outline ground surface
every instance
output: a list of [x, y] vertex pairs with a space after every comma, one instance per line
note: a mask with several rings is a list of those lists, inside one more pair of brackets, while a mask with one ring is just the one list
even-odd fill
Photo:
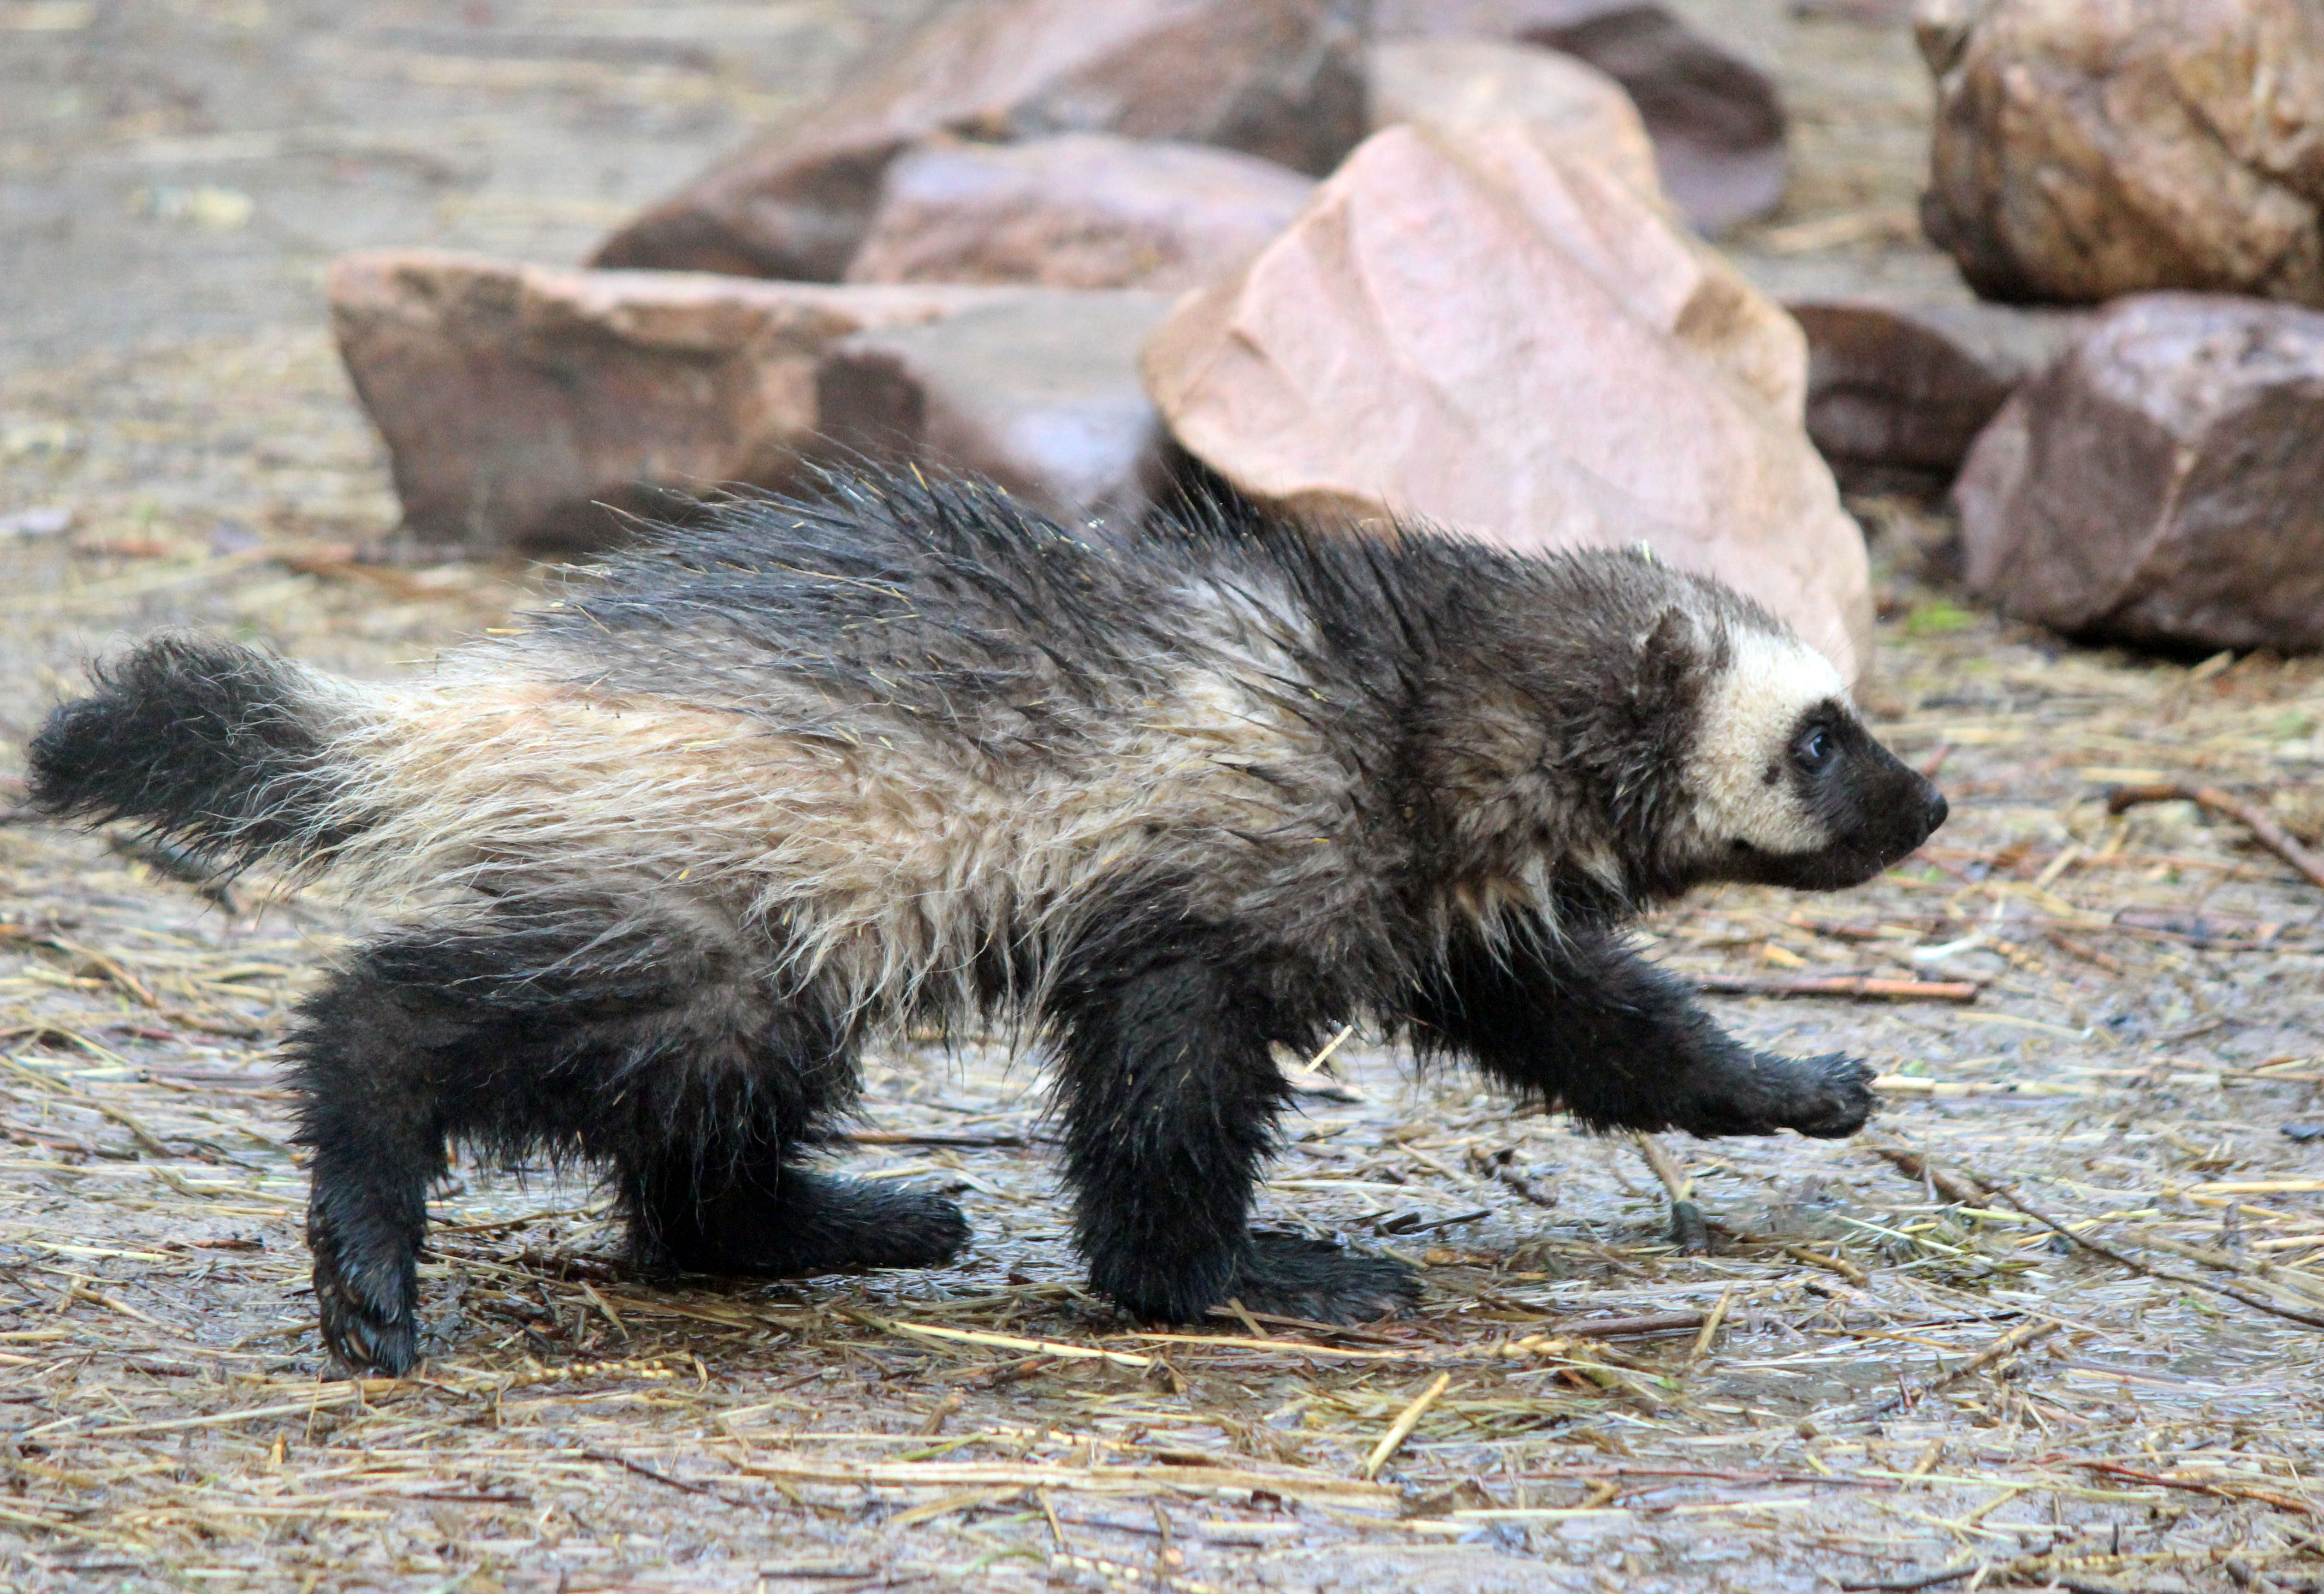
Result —
[[[1907, 503], [1866, 502], [1894, 596], [1867, 702], [1901, 751], [1940, 772], [1958, 816], [1922, 857], [1846, 897], [1714, 894], [1654, 924], [1659, 955], [1711, 980], [1847, 974], [1974, 982], [1969, 1004], [1715, 997], [1722, 1017], [1766, 1045], [1860, 1052], [1886, 1075], [1884, 1115], [1857, 1143], [1673, 1141], [1711, 1227], [1708, 1256], [1669, 1245], [1669, 1201], [1637, 1150], [1513, 1111], [1457, 1077], [1416, 1083], [1359, 1038], [1311, 1073], [1268, 1215], [1421, 1260], [1432, 1289], [1416, 1319], [1356, 1332], [1222, 1320], [1207, 1336], [1153, 1337], [1079, 1293], [1043, 1138], [1038, 1059], [917, 1052], [880, 1061], [855, 1169], [956, 1189], [979, 1236], [960, 1266], [925, 1275], [671, 1290], [622, 1272], [586, 1184], [465, 1169], [438, 1201], [425, 1375], [401, 1383], [332, 1381], [316, 1347], [298, 1228], [304, 1191], [267, 1046], [309, 971], [352, 926], [334, 904], [246, 881], [208, 896], [120, 839], [0, 826], [0, 1581], [24, 1589], [1039, 1588], [1759, 1590], [1915, 1584], [2127, 1589], [2318, 1585], [2324, 1433], [2311, 1321], [2324, 1318], [2324, 1154], [2283, 1131], [2324, 1122], [2324, 894], [2183, 803], [2105, 813], [2108, 784], [2169, 776], [2257, 791], [2311, 840], [2323, 820], [2324, 666], [2256, 659], [2190, 665], [2079, 649], [1966, 612], [1916, 572], [1943, 525]], [[734, 136], [755, 107], [913, 6], [298, 6], [0, 5], [0, 514], [68, 510], [69, 530], [0, 541], [0, 782], [38, 717], [107, 638], [174, 622], [225, 626], [345, 671], [383, 674], [497, 619], [527, 588], [522, 570], [375, 569], [346, 557], [393, 523], [381, 465], [318, 328], [312, 266], [346, 242], [444, 240], [570, 259], [601, 221], [547, 200], [628, 205]], [[1737, 4], [1695, 6], [1776, 62], [1797, 107], [1802, 170], [1792, 211], [1736, 243], [1770, 282], [1941, 281], [1908, 227], [1925, 95], [1900, 32]], [[439, 150], [469, 127], [483, 154], [451, 173], [344, 151]], [[342, 144], [170, 143], [322, 128]], [[664, 40], [647, 68], [595, 42]], [[129, 201], [171, 186], [244, 194], [231, 199]], [[1367, 1460], [1406, 1413], [1410, 1432], [1367, 1479]]]

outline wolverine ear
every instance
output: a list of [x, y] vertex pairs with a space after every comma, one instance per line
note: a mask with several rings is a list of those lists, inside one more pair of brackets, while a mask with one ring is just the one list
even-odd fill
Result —
[[1675, 706], [1697, 665], [1700, 644], [1692, 620], [1683, 609], [1674, 607], [1665, 610], [1640, 644], [1636, 660], [1633, 695], [1639, 706], [1652, 712]]

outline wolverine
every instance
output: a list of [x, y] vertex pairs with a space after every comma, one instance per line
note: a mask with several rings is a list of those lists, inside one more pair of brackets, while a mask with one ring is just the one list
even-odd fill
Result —
[[382, 925], [301, 1002], [286, 1045], [312, 1178], [308, 1232], [324, 1338], [346, 1367], [395, 1375], [414, 1364], [426, 1194], [456, 1143], [490, 1159], [547, 1155], [604, 1173], [644, 1267], [778, 1277], [943, 1263], [968, 1239], [958, 1208], [936, 1195], [834, 1175], [816, 1154], [856, 1102], [862, 1053], [908, 1028], [997, 1023], [1036, 1040], [1051, 1064], [1075, 1239], [1095, 1288], [1142, 1319], [1187, 1322], [1234, 1297], [1252, 1311], [1342, 1322], [1393, 1312], [1417, 1293], [1403, 1265], [1250, 1223], [1288, 1088], [1277, 1061], [1358, 1021], [1596, 1128], [1847, 1136], [1872, 1110], [1869, 1070], [1848, 1056], [1790, 1059], [1739, 1045], [1625, 940], [1639, 911], [1713, 881], [1831, 890], [1862, 883], [1916, 849], [1946, 816], [1944, 799], [1869, 735], [1835, 668], [1753, 602], [1641, 552], [1589, 549], [1528, 558], [1417, 525], [1328, 530], [1193, 506], [1126, 534], [1055, 524], [991, 486], [865, 472], [832, 476], [812, 497], [733, 499], [609, 557], [507, 635], [454, 651], [417, 681], [356, 684], [216, 636], [161, 635], [98, 667], [94, 694], [58, 709], [30, 747], [34, 802], [51, 815], [135, 824], [226, 869], [272, 858], [295, 876], [332, 875]]

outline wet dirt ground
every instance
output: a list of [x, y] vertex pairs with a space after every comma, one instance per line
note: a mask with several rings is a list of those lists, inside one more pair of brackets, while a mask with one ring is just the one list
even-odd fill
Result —
[[[314, 1335], [299, 1222], [304, 1188], [269, 1046], [309, 973], [357, 925], [323, 894], [196, 885], [128, 838], [0, 824], [0, 1585], [31, 1589], [1042, 1588], [1360, 1589], [2307, 1589], [2324, 1583], [2317, 1327], [2324, 1321], [2324, 895], [2228, 821], [2177, 802], [2106, 811], [2112, 786], [2168, 778], [2240, 790], [2312, 844], [2324, 823], [2324, 664], [2269, 659], [2164, 661], [2073, 645], [1979, 615], [1923, 567], [1947, 528], [1924, 505], [1868, 499], [1886, 601], [1867, 707], [1904, 755], [1937, 771], [1957, 816], [1921, 857], [1854, 894], [1712, 893], [1648, 926], [1655, 955], [1717, 987], [1840, 976], [1969, 986], [1966, 1002], [1712, 995], [1721, 1019], [1765, 1046], [1861, 1053], [1883, 1074], [1884, 1112], [1857, 1142], [1664, 1142], [1705, 1224], [1705, 1255], [1672, 1244], [1670, 1196], [1639, 1147], [1514, 1110], [1458, 1074], [1417, 1080], [1359, 1035], [1308, 1070], [1264, 1217], [1411, 1257], [1430, 1285], [1414, 1319], [1351, 1331], [1223, 1317], [1202, 1333], [1150, 1334], [1080, 1292], [1045, 1137], [1039, 1056], [918, 1048], [877, 1061], [850, 1169], [953, 1189], [978, 1230], [972, 1252], [943, 1272], [765, 1285], [632, 1277], [586, 1182], [462, 1166], [436, 1204], [423, 1376], [400, 1382], [332, 1379]], [[108, 641], [170, 623], [222, 626], [341, 671], [383, 676], [501, 618], [539, 579], [522, 569], [376, 567], [348, 557], [394, 524], [383, 468], [322, 334], [313, 269], [348, 243], [445, 242], [571, 260], [615, 211], [662, 187], [914, 7], [824, 6], [302, 6], [0, 5], [0, 807], [37, 718]], [[1692, 7], [1775, 65], [1794, 102], [1801, 170], [1788, 212], [1731, 242], [1749, 270], [1779, 285], [1946, 282], [1909, 229], [1926, 93], [1901, 30], [1738, 3]], [[155, 144], [316, 128], [357, 149], [471, 150], [452, 170], [273, 144]]]

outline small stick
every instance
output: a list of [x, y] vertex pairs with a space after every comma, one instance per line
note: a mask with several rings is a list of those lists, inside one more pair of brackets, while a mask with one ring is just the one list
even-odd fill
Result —
[[1914, 979], [1844, 977], [1789, 978], [1749, 976], [1701, 976], [1694, 980], [1699, 989], [1716, 994], [1974, 1002], [1979, 991], [1973, 981], [1927, 981]]
[[1969, 1175], [1987, 1191], [2075, 1245], [2143, 1276], [2219, 1294], [2264, 1312], [2315, 1328], [2324, 1328], [2324, 1315], [2294, 1310], [2263, 1299], [2240, 1289], [2146, 1264], [2077, 1232], [2024, 1200], [2008, 1184], [1974, 1171]]
[[1444, 1394], [1451, 1382], [1451, 1373], [1440, 1373], [1418, 1396], [1399, 1413], [1367, 1458], [1361, 1475], [1367, 1480], [1373, 1479], [1408, 1436], [1430, 1407]]
[[1869, 1284], [1869, 1276], [1863, 1269], [1841, 1257], [1819, 1252], [1804, 1245], [1793, 1244], [1783, 1246], [1782, 1254], [1794, 1259], [1838, 1274], [1849, 1284], [1860, 1286]]
[[1981, 1369], [2000, 1361], [2066, 1326], [2055, 1319], [2043, 1319], [2024, 1323], [1999, 1337], [1978, 1354], [1949, 1369], [1936, 1378], [1910, 1391], [1903, 1390], [1873, 1404], [1866, 1415], [1877, 1416], [1937, 1392]]
[[1841, 1583], [1838, 1586], [1844, 1591], [1879, 1591], [1883, 1594], [1905, 1594], [1967, 1578], [1978, 1571], [1982, 1563], [1973, 1559], [1941, 1571], [1897, 1580]]
[[1707, 1316], [1687, 1359], [1692, 1362], [1700, 1358], [1710, 1352], [1716, 1334], [1728, 1312], [1737, 1287], [1730, 1283]]
[[2118, 816], [2130, 807], [2156, 802], [2187, 801], [2242, 823], [2251, 833], [2255, 840], [2283, 860], [2313, 884], [2324, 888], [2324, 860], [2309, 851], [2255, 805], [2215, 787], [2191, 787], [2179, 783], [2115, 787], [2109, 792], [2107, 801], [2108, 814]]
[[1153, 1366], [1152, 1357], [1070, 1344], [898, 1321], [882, 1322], [869, 1319], [886, 1330], [913, 1336], [927, 1337], [1070, 1359], [1099, 1359], [1123, 1366], [1145, 1368]]
[[832, 1137], [844, 1144], [874, 1146], [920, 1146], [969, 1148], [1024, 1148], [1034, 1143], [1024, 1135], [1007, 1133], [982, 1134], [928, 1131], [844, 1130]]
[[1332, 1056], [1355, 1032], [1356, 1024], [1351, 1022], [1346, 1024], [1302, 1067], [1299, 1073], [1310, 1075], [1316, 1073]]
[[1554, 1335], [1597, 1339], [1682, 1332], [1705, 1321], [1706, 1312], [1684, 1311], [1619, 1317], [1555, 1320], [1546, 1324], [1542, 1331]]
[[2072, 1463], [2081, 1468], [2132, 1480], [2225, 1498], [2250, 1498], [2311, 1516], [2320, 1515], [2318, 1507], [2310, 1502], [2282, 1492], [2249, 1486], [2237, 1487], [2232, 1480], [2207, 1478], [2187, 1478], [2144, 1471], [2107, 1460], [2084, 1460]]
[[581, 1453], [587, 1459], [618, 1466], [636, 1475], [672, 1488], [713, 1498], [731, 1506], [746, 1510], [758, 1510], [761, 1507], [714, 1488], [670, 1475], [652, 1467], [609, 1450], [586, 1447]]
[[1683, 1254], [1701, 1255], [1708, 1250], [1708, 1228], [1693, 1198], [1692, 1181], [1683, 1167], [1655, 1138], [1643, 1132], [1635, 1133], [1633, 1138], [1643, 1157], [1671, 1196], [1671, 1238]]
[[1925, 1157], [1902, 1147], [1875, 1145], [1868, 1148], [1875, 1154], [1888, 1162], [1909, 1179], [1923, 1183], [1956, 1205], [1980, 1207], [1985, 1198], [1981, 1191], [1937, 1168]]

